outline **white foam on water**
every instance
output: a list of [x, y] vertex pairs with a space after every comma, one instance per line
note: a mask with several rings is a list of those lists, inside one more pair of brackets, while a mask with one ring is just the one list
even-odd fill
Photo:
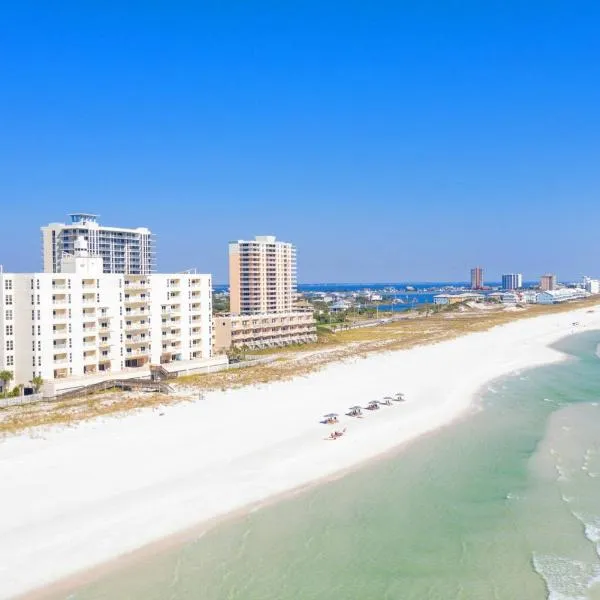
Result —
[[595, 546], [596, 552], [600, 558], [600, 517], [581, 514], [582, 513], [573, 512], [574, 517], [583, 525], [585, 537]]
[[540, 555], [533, 553], [532, 562], [534, 569], [544, 580], [548, 593], [548, 600], [586, 600], [586, 593], [591, 585], [600, 577], [600, 566], [592, 565], [587, 563], [553, 555]]

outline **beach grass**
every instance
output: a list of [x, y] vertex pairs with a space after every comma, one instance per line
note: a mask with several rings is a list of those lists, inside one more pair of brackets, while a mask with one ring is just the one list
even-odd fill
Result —
[[597, 305], [599, 300], [593, 297], [581, 301], [558, 305], [532, 305], [511, 312], [500, 306], [489, 310], [453, 307], [449, 310], [411, 314], [403, 319], [375, 326], [329, 332], [321, 329], [316, 343], [253, 353], [275, 358], [274, 362], [214, 373], [181, 377], [173, 384], [181, 393], [170, 395], [151, 393], [144, 394], [115, 390], [63, 401], [48, 402], [0, 409], [0, 434], [13, 434], [35, 427], [57, 425], [72, 425], [84, 420], [107, 416], [119, 416], [142, 408], [162, 406], [194, 399], [197, 391], [223, 390], [271, 383], [308, 375], [332, 363], [367, 356], [379, 352], [385, 352], [448, 340], [474, 332], [483, 331], [514, 321], [548, 314], [565, 312]]

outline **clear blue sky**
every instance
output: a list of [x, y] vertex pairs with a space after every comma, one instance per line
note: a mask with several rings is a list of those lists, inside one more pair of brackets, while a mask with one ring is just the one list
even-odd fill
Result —
[[165, 271], [197, 267], [222, 283], [227, 277], [227, 241], [271, 233], [298, 245], [299, 281], [384, 281], [466, 279], [469, 267], [482, 263], [491, 279], [506, 271], [522, 271], [527, 279], [552, 270], [564, 278], [600, 274], [600, 2], [513, 1], [277, 2], [28, 2], [3, 3], [0, 27], [0, 193], [3, 221], [0, 237], [0, 262], [7, 270], [28, 271], [41, 269], [39, 226], [75, 211], [98, 212], [104, 225], [148, 226], [157, 233], [159, 269]]

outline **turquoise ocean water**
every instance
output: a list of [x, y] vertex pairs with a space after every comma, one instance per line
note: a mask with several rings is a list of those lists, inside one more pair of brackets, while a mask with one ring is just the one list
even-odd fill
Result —
[[590, 332], [563, 339], [557, 346], [572, 355], [568, 362], [517, 373], [486, 386], [472, 414], [352, 473], [220, 525], [194, 541], [118, 570], [68, 595], [72, 600], [328, 600], [333, 599], [356, 600], [569, 600], [600, 599], [600, 383], [599, 332]]

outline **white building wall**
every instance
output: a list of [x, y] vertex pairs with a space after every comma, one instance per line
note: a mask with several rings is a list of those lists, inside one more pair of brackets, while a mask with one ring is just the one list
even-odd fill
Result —
[[141, 366], [151, 363], [205, 359], [212, 357], [212, 289], [210, 276], [191, 274], [141, 275], [99, 274], [93, 270], [93, 258], [87, 257], [84, 265], [78, 260], [72, 266], [74, 273], [0, 274], [0, 370], [10, 370], [14, 375], [11, 388], [20, 383], [27, 385], [34, 376], [40, 376], [46, 381], [108, 372], [117, 373], [128, 366]]
[[154, 274], [150, 276], [152, 291], [151, 320], [152, 324], [152, 351], [151, 361], [155, 364], [179, 360], [193, 360], [212, 357], [212, 288], [210, 275], [185, 274]]

